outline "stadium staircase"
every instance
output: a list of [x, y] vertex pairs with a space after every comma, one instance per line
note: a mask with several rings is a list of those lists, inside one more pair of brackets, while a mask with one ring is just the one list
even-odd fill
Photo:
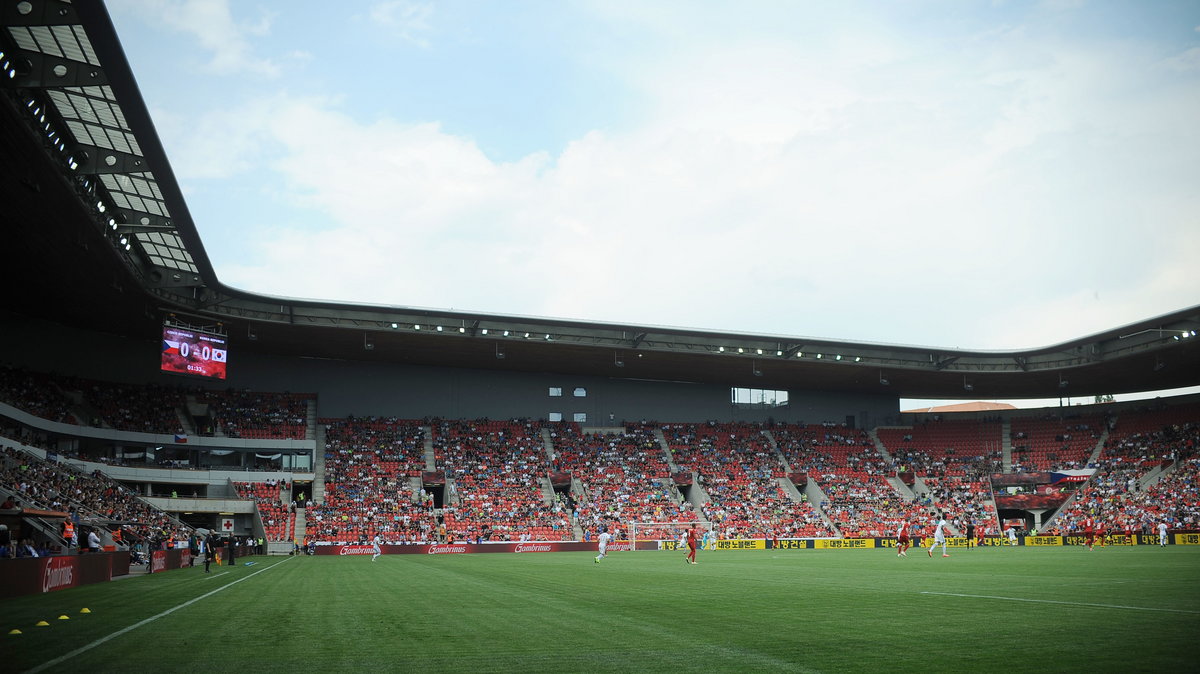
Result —
[[306, 530], [306, 509], [302, 508], [296, 508], [296, 514], [295, 518], [293, 539], [303, 542], [305, 540]]
[[1009, 418], [1005, 417], [1002, 421], [1002, 430], [1001, 434], [1002, 444], [1002, 473], [1012, 473], [1012, 451], [1011, 428], [1011, 422]]
[[816, 480], [810, 478], [805, 487], [805, 494], [813, 508], [820, 516], [836, 537], [842, 537], [843, 535], [840, 530], [824, 511], [822, 504], [829, 500], [818, 484]]
[[436, 455], [433, 444], [433, 432], [431, 426], [421, 426], [424, 437], [424, 451], [425, 471], [436, 471]]
[[1158, 465], [1148, 471], [1139, 478], [1139, 488], [1144, 491], [1158, 483], [1164, 477], [1169, 474], [1178, 462], [1173, 462], [1166, 466]]
[[95, 425], [101, 428], [112, 428], [104, 419], [86, 402], [82, 392], [72, 391], [63, 391], [64, 396], [73, 403], [67, 410], [84, 425]]
[[[873, 445], [884, 461], [886, 465], [895, 471], [895, 462], [892, 456], [878, 436], [877, 429], [871, 429], [868, 434], [872, 441]], [[910, 501], [916, 498], [912, 489], [896, 476], [886, 478], [887, 483], [900, 495], [904, 498]]]
[[[782, 453], [774, 436], [769, 430], [762, 430], [761, 435], [767, 439], [768, 443], [785, 472], [791, 472], [790, 465]], [[795, 489], [794, 484], [792, 489]]]
[[[315, 439], [317, 426], [317, 402], [315, 398], [307, 400], [306, 425], [305, 439]], [[323, 444], [318, 444], [317, 447], [323, 447]]]
[[[1044, 531], [1052, 527], [1060, 514], [1067, 511], [1069, 507], [1086, 488], [1099, 472], [1095, 473], [1089, 477], [1088, 481], [1079, 485], [1058, 508], [1050, 518], [1041, 522], [1039, 531]], [[1095, 465], [1102, 453], [1108, 437], [1109, 432], [1106, 427], [1097, 442], [1095, 447], [1087, 460], [1086, 465]], [[1009, 437], [1006, 432], [1005, 437]]]
[[1109, 429], [1106, 427], [1101, 434], [1092, 452], [1089, 456], [1085, 464], [1087, 466], [1096, 465], [1103, 451], [1109, 436]]
[[187, 415], [183, 409], [176, 408], [176, 413], [180, 426], [186, 435], [197, 435], [196, 430], [191, 418]]
[[312, 436], [315, 442], [314, 461], [313, 466], [314, 478], [311, 486], [313, 502], [319, 504], [325, 501], [325, 446], [326, 426], [313, 423]]

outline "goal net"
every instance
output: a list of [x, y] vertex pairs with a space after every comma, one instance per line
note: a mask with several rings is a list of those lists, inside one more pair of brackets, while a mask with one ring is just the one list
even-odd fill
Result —
[[627, 522], [632, 549], [637, 550], [637, 541], [657, 541], [660, 549], [666, 549], [670, 550], [686, 548], [685, 536], [688, 529], [695, 525], [702, 540], [707, 532], [707, 539], [715, 545], [716, 536], [713, 523], [705, 521], [696, 521], [692, 522]]

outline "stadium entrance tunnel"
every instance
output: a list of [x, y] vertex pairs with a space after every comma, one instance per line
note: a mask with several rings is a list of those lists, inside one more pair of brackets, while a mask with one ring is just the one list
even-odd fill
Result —
[[446, 505], [445, 498], [445, 487], [446, 489], [445, 478], [438, 480], [431, 480], [423, 479], [422, 483], [422, 487], [426, 493], [432, 495], [434, 503], [434, 508], [439, 510]]
[[312, 481], [301, 481], [297, 480], [293, 482], [292, 494], [293, 504], [298, 508], [305, 508], [306, 502], [313, 501]]

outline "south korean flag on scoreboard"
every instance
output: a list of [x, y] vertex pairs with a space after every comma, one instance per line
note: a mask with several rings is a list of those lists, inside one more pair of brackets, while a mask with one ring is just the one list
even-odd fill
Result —
[[227, 351], [224, 349], [218, 349], [214, 348], [211, 352], [211, 360], [214, 362], [218, 362], [223, 363], [227, 362]]

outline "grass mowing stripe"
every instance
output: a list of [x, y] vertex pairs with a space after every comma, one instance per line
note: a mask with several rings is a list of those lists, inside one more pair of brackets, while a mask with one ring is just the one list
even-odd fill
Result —
[[1148, 611], [1156, 611], [1200, 615], [1200, 611], [1192, 611], [1179, 609], [1131, 606], [1107, 604], [1076, 602], [997, 596], [924, 591], [919, 594], [972, 598], [979, 598], [1010, 601], [1053, 604], [1073, 606], [1122, 609]]
[[197, 597], [112, 633], [74, 650], [42, 664], [29, 670], [29, 674], [33, 674], [53, 667], [105, 643], [110, 640], [131, 631], [224, 590], [294, 558], [288, 557], [282, 561], [259, 570], [239, 579]]
[[[1200, 546], [1111, 549], [1102, 554], [1072, 549], [983, 549], [945, 559], [899, 559], [889, 550], [798, 550], [787, 554], [740, 551], [701, 552], [700, 566], [685, 565], [679, 552], [616, 553], [597, 565], [593, 553], [442, 555], [393, 555], [378, 559], [324, 556], [294, 558], [283, 568], [164, 617], [40, 673], [74, 672], [83, 660], [111, 671], [167, 664], [171, 672], [211, 674], [212, 659], [171, 656], [218, 651], [226, 662], [257, 662], [261, 671], [554, 672], [598, 674], [820, 671], [829, 673], [869, 671], [923, 672], [934, 662], [970, 672], [1001, 672], [1090, 671], [1193, 671], [1200, 623], [1200, 612]], [[20, 627], [24, 634], [0, 638], [5, 655], [0, 671], [26, 671], [59, 654], [208, 592], [203, 569], [186, 569], [0, 601], [6, 627]], [[1049, 646], [1015, 653], [1012, 644], [1027, 643], [1033, 632]], [[1175, 612], [1079, 606], [1083, 601], [1116, 606], [1173, 608]], [[71, 613], [72, 620], [31, 628], [38, 620]], [[238, 567], [221, 586], [257, 569]], [[1045, 604], [985, 598], [1037, 598]], [[85, 605], [91, 609], [88, 618], [74, 615]]]

